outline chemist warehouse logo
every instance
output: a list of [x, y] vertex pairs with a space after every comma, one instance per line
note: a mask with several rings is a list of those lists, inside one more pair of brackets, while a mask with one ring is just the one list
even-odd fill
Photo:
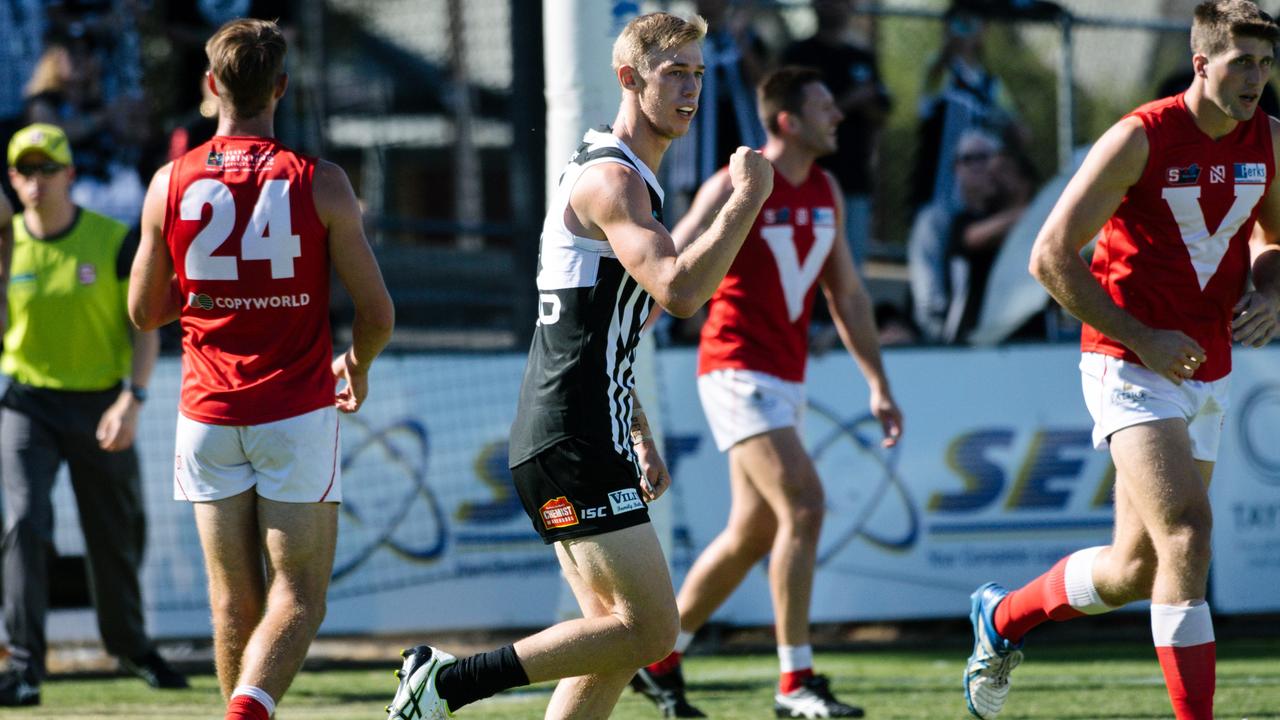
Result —
[[204, 310], [212, 310], [216, 308], [228, 310], [250, 310], [305, 307], [310, 304], [310, 297], [308, 293], [259, 297], [240, 297], [236, 298], [212, 297], [208, 294], [191, 292], [188, 296], [187, 305], [192, 308]]

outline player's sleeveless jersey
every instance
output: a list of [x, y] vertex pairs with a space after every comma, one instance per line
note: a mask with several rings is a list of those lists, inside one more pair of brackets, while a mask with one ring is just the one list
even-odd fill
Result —
[[174, 161], [170, 180], [164, 231], [184, 301], [180, 317], [183, 334], [183, 376], [179, 410], [191, 420], [219, 425], [255, 425], [292, 417], [333, 404], [335, 383], [331, 370], [332, 344], [328, 319], [330, 269], [327, 228], [321, 222], [314, 203], [312, 181], [317, 160], [297, 154], [270, 138], [217, 136]]
[[[1274, 177], [1275, 167], [1268, 115], [1261, 111], [1216, 142], [1198, 129], [1181, 95], [1145, 104], [1129, 114], [1142, 120], [1149, 143], [1149, 159], [1141, 179], [1131, 187], [1114, 215], [1104, 226], [1093, 255], [1091, 271], [1118, 305], [1149, 326], [1184, 331], [1206, 350], [1207, 357], [1194, 376], [1195, 381], [1214, 381], [1230, 373], [1232, 308], [1242, 295], [1249, 269], [1248, 241], [1263, 197]], [[1129, 349], [1085, 324], [1082, 334], [1082, 349], [1140, 363], [1139, 358]]]
[[818, 279], [836, 238], [835, 197], [832, 185], [821, 168], [816, 165], [800, 185], [792, 185], [776, 172], [773, 192], [764, 204], [729, 271], [710, 300], [708, 318], [702, 327], [699, 349], [698, 375], [725, 368], [760, 371], [791, 382], [803, 382], [806, 367], [809, 323]]
[[647, 184], [655, 218], [661, 221], [663, 191], [653, 173], [622, 141], [603, 130], [588, 130], [582, 143], [562, 174], [542, 227], [538, 272], [539, 312], [510, 439], [509, 458], [512, 468], [564, 438], [577, 437], [612, 446], [616, 452], [628, 458], [634, 458], [629, 437], [635, 352], [653, 301], [616, 258], [608, 241], [575, 236], [563, 222], [572, 190], [585, 169], [603, 163], [619, 163], [634, 168]]

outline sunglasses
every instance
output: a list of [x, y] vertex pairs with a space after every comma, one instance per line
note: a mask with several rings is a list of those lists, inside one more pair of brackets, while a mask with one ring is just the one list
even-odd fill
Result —
[[49, 162], [28, 164], [18, 164], [14, 166], [15, 171], [19, 174], [26, 177], [31, 177], [38, 174], [45, 177], [50, 177], [58, 173], [68, 166], [58, 163], [50, 161]]

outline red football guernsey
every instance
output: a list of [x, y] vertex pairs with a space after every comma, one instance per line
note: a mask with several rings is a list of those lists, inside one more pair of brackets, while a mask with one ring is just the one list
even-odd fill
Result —
[[760, 211], [742, 247], [709, 303], [709, 316], [701, 331], [698, 370], [699, 375], [723, 368], [744, 369], [763, 372], [791, 382], [804, 381], [808, 344], [808, 327], [818, 279], [837, 235], [833, 187], [817, 164], [802, 183], [792, 186], [781, 174], [775, 173], [773, 190]]
[[328, 318], [330, 268], [327, 231], [317, 214], [311, 185], [317, 160], [295, 153], [271, 138], [217, 136], [174, 161], [170, 179], [164, 231], [184, 301], [179, 320], [183, 331], [183, 377], [179, 410], [195, 421], [221, 425], [255, 425], [280, 420], [333, 405], [336, 383], [331, 371], [332, 343]]
[[[1216, 381], [1231, 372], [1231, 311], [1243, 292], [1249, 271], [1249, 239], [1263, 197], [1274, 177], [1275, 167], [1268, 114], [1259, 111], [1217, 142], [1197, 128], [1181, 94], [1141, 106], [1129, 115], [1143, 121], [1149, 143], [1149, 158], [1141, 179], [1131, 187], [1112, 218], [1103, 227], [1090, 269], [1116, 303], [1144, 323], [1155, 328], [1181, 330], [1206, 349], [1207, 357], [1192, 379], [1200, 381]], [[1085, 324], [1082, 334], [1082, 349], [1141, 363], [1133, 351]]]

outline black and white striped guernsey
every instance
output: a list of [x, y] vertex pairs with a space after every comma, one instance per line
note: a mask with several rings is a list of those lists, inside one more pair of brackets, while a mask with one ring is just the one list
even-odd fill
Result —
[[545, 219], [541, 236], [537, 281], [539, 297], [538, 316], [510, 439], [509, 462], [512, 468], [564, 438], [575, 437], [610, 445], [621, 455], [634, 459], [629, 436], [632, 409], [633, 365], [641, 332], [654, 300], [626, 271], [613, 252], [608, 241], [581, 237], [569, 231], [564, 220], [572, 190], [585, 168], [604, 163], [620, 163], [636, 169], [647, 184], [655, 218], [661, 221], [663, 191], [652, 171], [620, 140], [605, 129], [589, 130], [561, 176]]

